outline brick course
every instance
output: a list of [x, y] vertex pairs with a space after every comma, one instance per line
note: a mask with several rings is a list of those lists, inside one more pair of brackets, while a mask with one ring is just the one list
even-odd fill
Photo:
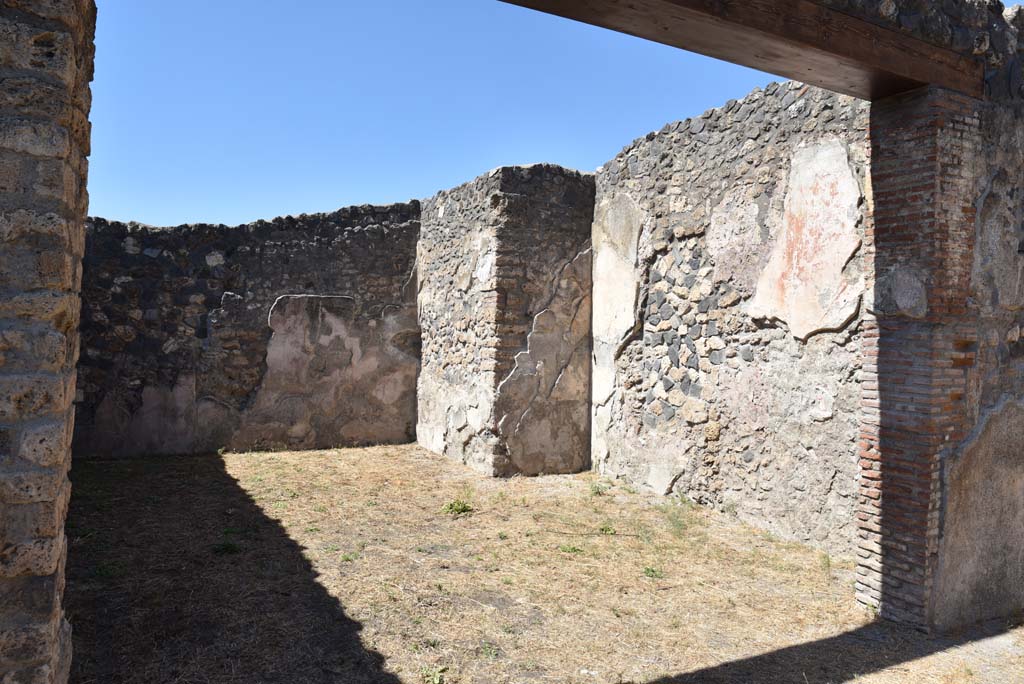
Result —
[[971, 427], [966, 403], [968, 371], [973, 365], [978, 335], [967, 316], [975, 231], [974, 184], [970, 168], [980, 148], [979, 102], [946, 91], [926, 89], [873, 104], [871, 124], [872, 146], [873, 229], [866, 238], [875, 263], [875, 304], [867, 323], [859, 448], [861, 473], [858, 509], [858, 599], [879, 609], [883, 616], [922, 626], [931, 625], [933, 573], [940, 532], [941, 469], [944, 452], [963, 441]]

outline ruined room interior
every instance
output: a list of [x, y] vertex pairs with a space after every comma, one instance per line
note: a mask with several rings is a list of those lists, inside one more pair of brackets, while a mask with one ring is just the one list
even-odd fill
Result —
[[[729, 4], [684, 0], [617, 1], [523, 0], [516, 4], [769, 71], [787, 79], [637, 138], [596, 170], [578, 171], [551, 164], [500, 167], [427, 198], [228, 226], [209, 224], [156, 227], [87, 216], [90, 89], [96, 8], [91, 0], [7, 0], [3, 3], [4, 155], [11, 160], [0, 213], [0, 445], [0, 676], [3, 683], [66, 683], [80, 660], [95, 681], [118, 681], [101, 656], [115, 611], [75, 602], [75, 588], [133, 572], [82, 550], [94, 567], [77, 570], [74, 544], [117, 498], [101, 472], [144, 472], [151, 463], [171, 464], [152, 495], [125, 486], [140, 501], [212, 482], [204, 508], [257, 519], [256, 494], [238, 493], [238, 481], [263, 478], [242, 457], [254, 452], [337, 452], [394, 445], [426, 471], [490, 494], [582, 473], [594, 505], [610, 505], [609, 490], [644, 498], [646, 512], [674, 501], [696, 516], [721, 515], [761, 534], [849, 564], [846, 604], [884, 625], [939, 639], [932, 652], [971, 642], [977, 624], [1007, 634], [1024, 609], [1024, 285], [1024, 197], [1023, 10], [996, 2], [886, 3], [831, 0]], [[657, 682], [747, 681], [804, 655], [795, 646], [767, 659], [737, 659]], [[379, 674], [374, 654], [360, 653], [324, 669], [326, 681], [400, 681]], [[359, 644], [358, 627], [345, 613], [314, 636]], [[314, 583], [315, 574], [285, 530], [266, 523], [277, 544]], [[240, 554], [234, 523], [218, 523], [218, 560]], [[429, 664], [412, 681], [461, 681], [446, 666]], [[444, 520], [470, 513], [477, 503], [452, 495]], [[863, 666], [868, 673], [912, 658], [889, 654]], [[290, 455], [282, 460], [314, 485], [319, 475]], [[233, 471], [186, 458], [233, 457]], [[555, 544], [562, 555], [583, 554], [585, 543]], [[662, 581], [662, 566], [641, 567], [646, 580]], [[402, 476], [378, 472], [381, 492]], [[301, 600], [336, 604], [317, 589]], [[79, 637], [75, 614], [91, 621]], [[365, 553], [347, 550], [349, 568]]]

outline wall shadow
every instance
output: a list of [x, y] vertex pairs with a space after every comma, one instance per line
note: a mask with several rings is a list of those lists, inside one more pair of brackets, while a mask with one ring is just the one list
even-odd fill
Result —
[[789, 647], [684, 674], [654, 680], [647, 684], [820, 684], [844, 682], [937, 653], [966, 643], [1004, 633], [1008, 625], [1004, 622], [981, 626], [959, 635], [939, 638], [930, 638], [915, 630], [880, 621], [835, 636]]
[[399, 678], [383, 670], [383, 657], [364, 648], [358, 635], [362, 625], [346, 616], [342, 605], [317, 582], [314, 570], [278, 522], [267, 517], [226, 470], [221, 457], [206, 456], [118, 461], [76, 461], [73, 472], [74, 491], [68, 518], [69, 552], [66, 609], [74, 630], [74, 657], [71, 681], [79, 684], [144, 682], [293, 683], [399, 684]]

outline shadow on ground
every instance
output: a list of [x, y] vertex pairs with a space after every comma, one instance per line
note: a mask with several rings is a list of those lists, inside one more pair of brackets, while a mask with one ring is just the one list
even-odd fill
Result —
[[73, 472], [74, 491], [68, 522], [70, 545], [66, 607], [74, 632], [73, 682], [78, 684], [135, 682], [306, 683], [398, 684], [398, 678], [384, 671], [381, 655], [364, 649], [359, 638], [360, 624], [345, 616], [342, 605], [322, 588], [301, 549], [275, 520], [268, 518], [226, 471], [220, 458], [211, 456], [127, 461], [76, 461]]
[[[524, 505], [491, 508], [512, 486], [525, 501], [549, 501], [563, 490], [526, 487], [541, 480], [478, 483], [481, 513], [456, 520], [438, 513], [442, 503], [467, 482], [452, 475], [459, 467], [412, 450], [351, 454], [342, 468], [333, 453], [274, 457], [275, 469], [256, 467], [257, 461], [231, 462], [260, 505], [226, 471], [221, 457], [76, 461], [69, 529], [67, 612], [74, 626], [75, 651], [72, 680], [76, 684], [399, 684], [378, 653], [363, 648], [359, 625], [323, 587], [301, 548], [272, 516], [301, 500], [309, 510], [288, 516], [290, 534], [316, 548], [352, 549], [354, 531], [381, 538], [349, 567], [349, 583], [326, 584], [353, 610], [374, 616], [375, 644], [388, 655], [391, 670], [414, 673], [405, 682], [418, 681], [422, 661], [451, 664], [461, 684], [491, 684], [491, 682], [595, 682], [597, 684], [627, 680], [613, 672], [643, 672], [634, 667], [639, 658], [659, 664], [659, 671], [680, 673], [651, 681], [632, 673], [633, 680], [647, 684], [836, 684], [891, 668], [882, 678], [889, 683], [943, 682], [943, 684], [1024, 682], [1016, 659], [1018, 634], [1007, 633], [1007, 622], [943, 639], [880, 622], [855, 628], [841, 610], [836, 624], [813, 611], [828, 611], [830, 601], [850, 600], [849, 592], [804, 579], [805, 602], [797, 589], [784, 600], [752, 593], [741, 600], [764, 610], [741, 614], [723, 605], [707, 615], [687, 643], [658, 639], [686, 618], [692, 600], [645, 583], [623, 600], [631, 581], [596, 563], [603, 572], [580, 580], [578, 565], [565, 560], [563, 532], [534, 545], [540, 509]], [[679, 568], [696, 573], [702, 586], [712, 570], [685, 566], [687, 556], [707, 548], [722, 555], [722, 540], [684, 541], [670, 532], [669, 518], [638, 498], [629, 504], [639, 529], [659, 530]], [[753, 642], [782, 644], [790, 639], [812, 639], [822, 628], [848, 632], [713, 665], [706, 656], [721, 647], [723, 654], [752, 653], [754, 644], [745, 642], [761, 630], [785, 629], [785, 620], [803, 623], [779, 638]], [[559, 525], [591, 531], [610, 515], [603, 509], [620, 503], [586, 494], [583, 482], [576, 488], [586, 505], [562, 509]], [[631, 554], [617, 557], [639, 569], [649, 546], [630, 535], [598, 535], [587, 545]], [[507, 585], [488, 563], [450, 560], [476, 558], [480, 540], [503, 538], [508, 546], [493, 546], [505, 568], [519, 579]], [[387, 603], [390, 622], [374, 611], [375, 602], [366, 600], [384, 577], [399, 578], [406, 589]], [[765, 582], [785, 582], [783, 574], [766, 574], [742, 553], [721, 556], [722, 563], [738, 564]], [[908, 664], [943, 651], [1003, 633], [1001, 638], [974, 644], [932, 668]], [[517, 600], [548, 578], [557, 586], [534, 606]], [[556, 605], [565, 598], [592, 607], [569, 615]], [[613, 608], [623, 601], [638, 612], [637, 619], [623, 618]], [[411, 643], [436, 642], [429, 656], [415, 655]], [[489, 594], [505, 597], [498, 611], [476, 597]], [[735, 586], [737, 566], [720, 567], [727, 586]], [[315, 519], [346, 519], [334, 531]], [[735, 632], [715, 620], [745, 620]], [[426, 548], [443, 543], [446, 555], [434, 557]], [[537, 555], [539, 562], [518, 563], [520, 553]], [[323, 554], [319, 563], [341, 562], [336, 553]], [[493, 655], [481, 655], [481, 643], [491, 644]], [[686, 656], [688, 647], [701, 652], [701, 659]], [[964, 655], [963, 677], [955, 669]]]
[[[918, 631], [879, 621], [838, 635], [785, 648], [684, 674], [657, 679], [646, 684], [780, 684], [784, 683], [839, 684], [972, 642], [1004, 634], [1011, 625], [1004, 621], [994, 621], [954, 636], [928, 638]], [[963, 679], [948, 680], [960, 683], [997, 681], [985, 678], [978, 679], [968, 670], [963, 673]]]

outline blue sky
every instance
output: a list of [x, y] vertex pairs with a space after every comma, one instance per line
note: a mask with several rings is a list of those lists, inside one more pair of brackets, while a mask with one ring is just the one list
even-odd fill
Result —
[[632, 140], [671, 121], [692, 116], [776, 79], [758, 72], [492, 0], [293, 0], [99, 0], [90, 187], [92, 215], [163, 225], [203, 221], [233, 224], [280, 215], [332, 210], [350, 204], [385, 203], [423, 197], [468, 180], [498, 165], [546, 161], [592, 171]]

